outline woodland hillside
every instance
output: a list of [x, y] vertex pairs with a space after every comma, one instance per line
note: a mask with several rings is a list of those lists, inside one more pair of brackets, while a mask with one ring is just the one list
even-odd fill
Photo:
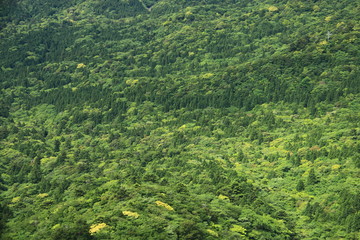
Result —
[[0, 239], [9, 240], [64, 240], [99, 239], [160, 240], [207, 239], [300, 240], [331, 239], [358, 240], [360, 233], [360, 2], [356, 0], [121, 0], [0, 0]]

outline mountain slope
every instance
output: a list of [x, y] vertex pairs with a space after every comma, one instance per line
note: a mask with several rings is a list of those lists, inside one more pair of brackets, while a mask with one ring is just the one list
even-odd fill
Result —
[[343, 1], [335, 4], [329, 1], [197, 1], [163, 0], [158, 1], [118, 0], [97, 1], [83, 0], [61, 2], [40, 0], [19, 2], [2, 1], [0, 41], [0, 88], [0, 159], [2, 211], [0, 230], [4, 239], [315, 239], [356, 239], [359, 233], [359, 166], [360, 146], [358, 140], [360, 134], [359, 65], [359, 2]]

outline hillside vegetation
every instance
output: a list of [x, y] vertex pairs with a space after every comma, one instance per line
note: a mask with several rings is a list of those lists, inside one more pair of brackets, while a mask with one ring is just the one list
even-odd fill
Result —
[[270, 240], [359, 239], [360, 227], [360, 2], [351, 0], [334, 1], [326, 0], [78, 0], [0, 0], [0, 238], [17, 240], [70, 239], [155, 239], [243, 239]]

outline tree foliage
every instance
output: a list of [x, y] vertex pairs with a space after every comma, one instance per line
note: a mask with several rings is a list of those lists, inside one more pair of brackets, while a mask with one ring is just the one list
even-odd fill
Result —
[[0, 239], [119, 239], [203, 239], [356, 239], [360, 232], [359, 213], [360, 128], [359, 33], [359, 3], [352, 1], [310, 1], [158, 0], [55, 1], [51, 0], [17, 1], [2, 0], [0, 4], [0, 143]]

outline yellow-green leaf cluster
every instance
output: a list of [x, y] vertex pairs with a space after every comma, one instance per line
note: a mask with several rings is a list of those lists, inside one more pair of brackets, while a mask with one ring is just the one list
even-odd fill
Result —
[[159, 201], [154, 202], [159, 206], [161, 206], [165, 208], [170, 211], [174, 211], [174, 208], [169, 205], [166, 203]]

